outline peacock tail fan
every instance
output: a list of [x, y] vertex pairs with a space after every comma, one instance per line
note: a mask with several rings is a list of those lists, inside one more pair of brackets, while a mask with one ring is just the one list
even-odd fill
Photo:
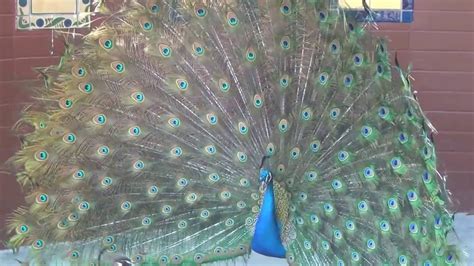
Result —
[[[412, 93], [408, 71], [391, 64], [386, 43], [367, 32], [370, 24], [357, 22], [342, 10], [323, 0], [257, 0], [148, 1], [138, 0], [129, 3], [86, 36], [80, 46], [70, 46], [60, 65], [45, 72], [48, 86], [40, 91], [34, 105], [25, 111], [19, 124], [31, 125], [35, 130], [24, 135], [22, 149], [10, 160], [26, 193], [26, 206], [19, 208], [10, 219], [10, 247], [31, 246], [30, 259], [38, 264], [111, 265], [114, 258], [127, 258], [136, 265], [193, 265], [245, 257], [250, 254], [266, 187], [271, 187], [276, 206], [269, 212], [277, 215], [280, 238], [290, 265], [449, 265], [460, 262], [458, 247], [449, 244], [446, 236], [452, 229], [452, 214], [447, 210], [448, 198], [437, 170], [435, 149], [430, 139], [429, 125]], [[262, 182], [258, 176], [263, 163], [268, 177]]]

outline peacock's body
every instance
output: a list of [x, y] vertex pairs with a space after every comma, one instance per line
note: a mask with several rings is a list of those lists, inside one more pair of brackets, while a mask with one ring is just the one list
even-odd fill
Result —
[[9, 242], [12, 247], [32, 245], [32, 261], [53, 266], [63, 260], [74, 265], [108, 265], [121, 258], [143, 265], [172, 264], [194, 265], [245, 256], [252, 250], [269, 256], [285, 257], [291, 265], [433, 265], [454, 264], [458, 257], [455, 247], [448, 244], [446, 236], [451, 229], [452, 218], [446, 207], [444, 184], [438, 180], [435, 151], [426, 128], [427, 123], [411, 91], [408, 73], [390, 64], [386, 44], [366, 33], [367, 24], [356, 22], [325, 0], [299, 0], [147, 1], [137, 0], [111, 16], [99, 27], [86, 36], [82, 46], [69, 47], [59, 66], [45, 71], [46, 85], [35, 104], [25, 111], [20, 123], [34, 126], [34, 131], [25, 135], [23, 147], [11, 161], [17, 168], [17, 180], [24, 186], [28, 205], [17, 210], [9, 223], [13, 234]]

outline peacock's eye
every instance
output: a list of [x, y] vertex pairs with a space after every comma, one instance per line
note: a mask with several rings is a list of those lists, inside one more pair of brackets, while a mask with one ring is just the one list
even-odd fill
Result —
[[353, 76], [352, 74], [348, 74], [344, 76], [343, 80], [344, 86], [349, 88], [350, 87], [351, 87], [353, 80]]
[[280, 80], [280, 86], [281, 88], [285, 88], [288, 87], [289, 83], [289, 79], [288, 75], [285, 75], [281, 77]]
[[150, 11], [155, 14], [159, 12], [160, 10], [160, 6], [155, 4], [150, 7]]
[[172, 53], [172, 50], [170, 46], [164, 44], [160, 44], [159, 46], [159, 50], [161, 55], [166, 58], [170, 57]]
[[25, 225], [26, 224], [22, 224], [16, 227], [16, 233], [19, 234], [24, 234], [28, 232], [29, 230], [29, 226]]
[[74, 103], [72, 99], [68, 98], [64, 98], [60, 100], [59, 101], [59, 106], [63, 109], [69, 109], [73, 106], [73, 102]]
[[341, 49], [340, 44], [341, 43], [337, 40], [332, 41], [329, 45], [329, 49], [332, 54], [339, 54]]
[[145, 94], [144, 96], [143, 92], [136, 92], [132, 94], [131, 97], [134, 101], [136, 103], [142, 103], [145, 99]]
[[101, 182], [101, 183], [104, 187], [108, 187], [109, 186], [113, 183], [113, 179], [109, 177], [104, 177]]
[[110, 152], [110, 148], [108, 146], [104, 145], [102, 146], [100, 146], [97, 151], [98, 154], [104, 156], [108, 155]]
[[175, 157], [179, 157], [181, 156], [183, 152], [181, 148], [179, 147], [174, 147], [176, 148], [172, 148], [170, 152], [171, 155]]
[[262, 98], [259, 94], [255, 94], [257, 95], [254, 95], [254, 100], [253, 98], [254, 106], [257, 108], [261, 108], [263, 104], [263, 102]]
[[197, 56], [201, 56], [203, 55], [205, 51], [203, 46], [199, 43], [197, 43], [197, 42], [193, 44], [193, 50], [195, 55]]
[[326, 72], [324, 72], [320, 74], [318, 80], [319, 84], [324, 85], [326, 85], [329, 78], [329, 74]]
[[125, 210], [129, 210], [131, 207], [132, 206], [130, 202], [129, 201], [125, 201], [121, 203], [121, 209], [127, 211]]
[[247, 61], [251, 62], [255, 61], [256, 57], [256, 53], [255, 52], [253, 49], [249, 48], [246, 53], [246, 57]]
[[139, 136], [141, 134], [141, 130], [140, 127], [136, 126], [129, 128], [129, 130], [128, 131], [130, 136]]
[[135, 170], [140, 170], [144, 168], [145, 167], [145, 163], [143, 161], [139, 160], [138, 160], [134, 162], [133, 166]]
[[79, 90], [86, 94], [90, 94], [93, 90], [93, 84], [89, 82], [85, 83], [81, 83], [79, 86]]
[[288, 121], [285, 119], [281, 119], [278, 126], [280, 131], [280, 132], [284, 133], [288, 131]]
[[228, 25], [232, 27], [236, 27], [239, 23], [239, 20], [233, 12], [229, 12], [227, 15], [227, 21]]
[[290, 14], [291, 9], [289, 5], [287, 4], [283, 4], [280, 8], [280, 12], [284, 15], [286, 15]]
[[380, 230], [384, 231], [385, 232], [389, 231], [390, 227], [389, 223], [387, 221], [383, 220], [379, 223]]
[[140, 20], [140, 24], [141, 24], [143, 30], [149, 32], [147, 31], [151, 31], [153, 28], [153, 22], [150, 21], [144, 18]]
[[207, 14], [207, 10], [203, 7], [198, 7], [196, 8], [195, 9], [195, 14], [199, 17], [201, 18], [206, 16]]
[[219, 86], [221, 90], [221, 91], [225, 92], [229, 91], [230, 87], [230, 85], [228, 81], [223, 79], [220, 79], [219, 82]]
[[72, 68], [72, 74], [77, 77], [80, 78], [85, 77], [87, 75], [87, 71], [84, 67], [80, 66], [77, 66]]
[[238, 125], [239, 130], [240, 134], [245, 135], [247, 134], [249, 130], [246, 124], [247, 123], [242, 122], [239, 122]]
[[103, 125], [105, 124], [107, 119], [105, 115], [103, 114], [99, 114], [95, 116], [94, 115], [93, 122], [98, 125]]
[[148, 192], [150, 195], [154, 195], [158, 193], [159, 192], [159, 188], [155, 185], [153, 185], [148, 188]]
[[286, 36], [282, 38], [280, 42], [280, 45], [283, 50], [288, 50], [290, 47], [290, 41], [289, 37]]
[[42, 150], [37, 152], [36, 152], [34, 156], [37, 161], [46, 161], [48, 159], [49, 155], [47, 151], [46, 150]]
[[325, 11], [320, 11], [319, 14], [319, 18], [320, 22], [326, 22], [327, 20], [327, 12]]
[[213, 125], [217, 124], [218, 120], [217, 116], [215, 114], [211, 113], [209, 114], [207, 114], [206, 117], [207, 121], [212, 125]]
[[176, 84], [179, 89], [185, 91], [183, 90], [187, 90], [188, 86], [188, 82], [184, 79], [177, 79], [176, 82]]
[[125, 71], [125, 67], [124, 63], [120, 62], [113, 62], [111, 65], [112, 69], [117, 73], [123, 73]]
[[353, 59], [354, 65], [358, 66], [362, 65], [363, 61], [363, 57], [362, 54], [357, 54], [353, 56]]
[[40, 239], [36, 240], [35, 240], [32, 245], [34, 249], [40, 249], [44, 248], [45, 243], [44, 240]]
[[82, 211], [86, 211], [89, 210], [90, 206], [89, 202], [85, 201], [81, 202], [78, 206], [78, 209]]
[[114, 41], [112, 39], [108, 38], [101, 38], [99, 41], [100, 46], [104, 49], [107, 50], [108, 50], [112, 49], [114, 45]]
[[63, 140], [63, 141], [69, 144], [71, 144], [75, 143], [76, 139], [76, 135], [72, 133], [71, 133], [64, 135]]

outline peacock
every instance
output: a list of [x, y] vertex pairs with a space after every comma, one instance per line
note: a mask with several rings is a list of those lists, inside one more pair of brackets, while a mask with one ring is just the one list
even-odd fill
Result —
[[34, 265], [111, 265], [118, 262], [129, 265], [195, 265], [246, 260], [252, 251], [268, 256], [286, 259], [289, 265], [452, 265], [462, 263], [459, 249], [446, 238], [453, 229], [453, 215], [445, 183], [437, 170], [437, 160], [432, 137], [433, 128], [422, 112], [412, 91], [410, 68], [405, 69], [390, 55], [386, 40], [371, 35], [373, 12], [365, 5], [368, 20], [361, 21], [328, 0], [130, 0], [118, 9], [109, 8], [104, 20], [77, 43], [69, 42], [59, 65], [42, 70], [45, 86], [37, 90], [33, 104], [25, 109], [16, 127], [22, 140], [22, 147], [9, 162], [26, 194], [26, 205], [17, 209], [11, 216], [8, 227], [11, 233], [8, 243], [11, 248], [30, 247], [28, 262]]

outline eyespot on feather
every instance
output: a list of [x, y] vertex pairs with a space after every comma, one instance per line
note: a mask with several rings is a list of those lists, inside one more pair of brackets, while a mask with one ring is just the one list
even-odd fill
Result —
[[228, 25], [232, 27], [235, 27], [239, 24], [239, 20], [234, 12], [228, 12], [226, 16]]
[[145, 17], [143, 17], [139, 19], [139, 23], [142, 29], [146, 32], [148, 32], [152, 30], [153, 28], [153, 22], [147, 18]]
[[102, 48], [106, 50], [110, 50], [113, 49], [114, 45], [114, 40], [106, 36], [99, 38], [99, 43]]
[[125, 64], [123, 62], [119, 61], [116, 61], [111, 63], [111, 67], [116, 73], [120, 74], [124, 72], [125, 72]]
[[74, 66], [72, 69], [72, 75], [77, 78], [85, 78], [83, 77], [87, 76], [87, 71], [85, 67], [81, 66]]

